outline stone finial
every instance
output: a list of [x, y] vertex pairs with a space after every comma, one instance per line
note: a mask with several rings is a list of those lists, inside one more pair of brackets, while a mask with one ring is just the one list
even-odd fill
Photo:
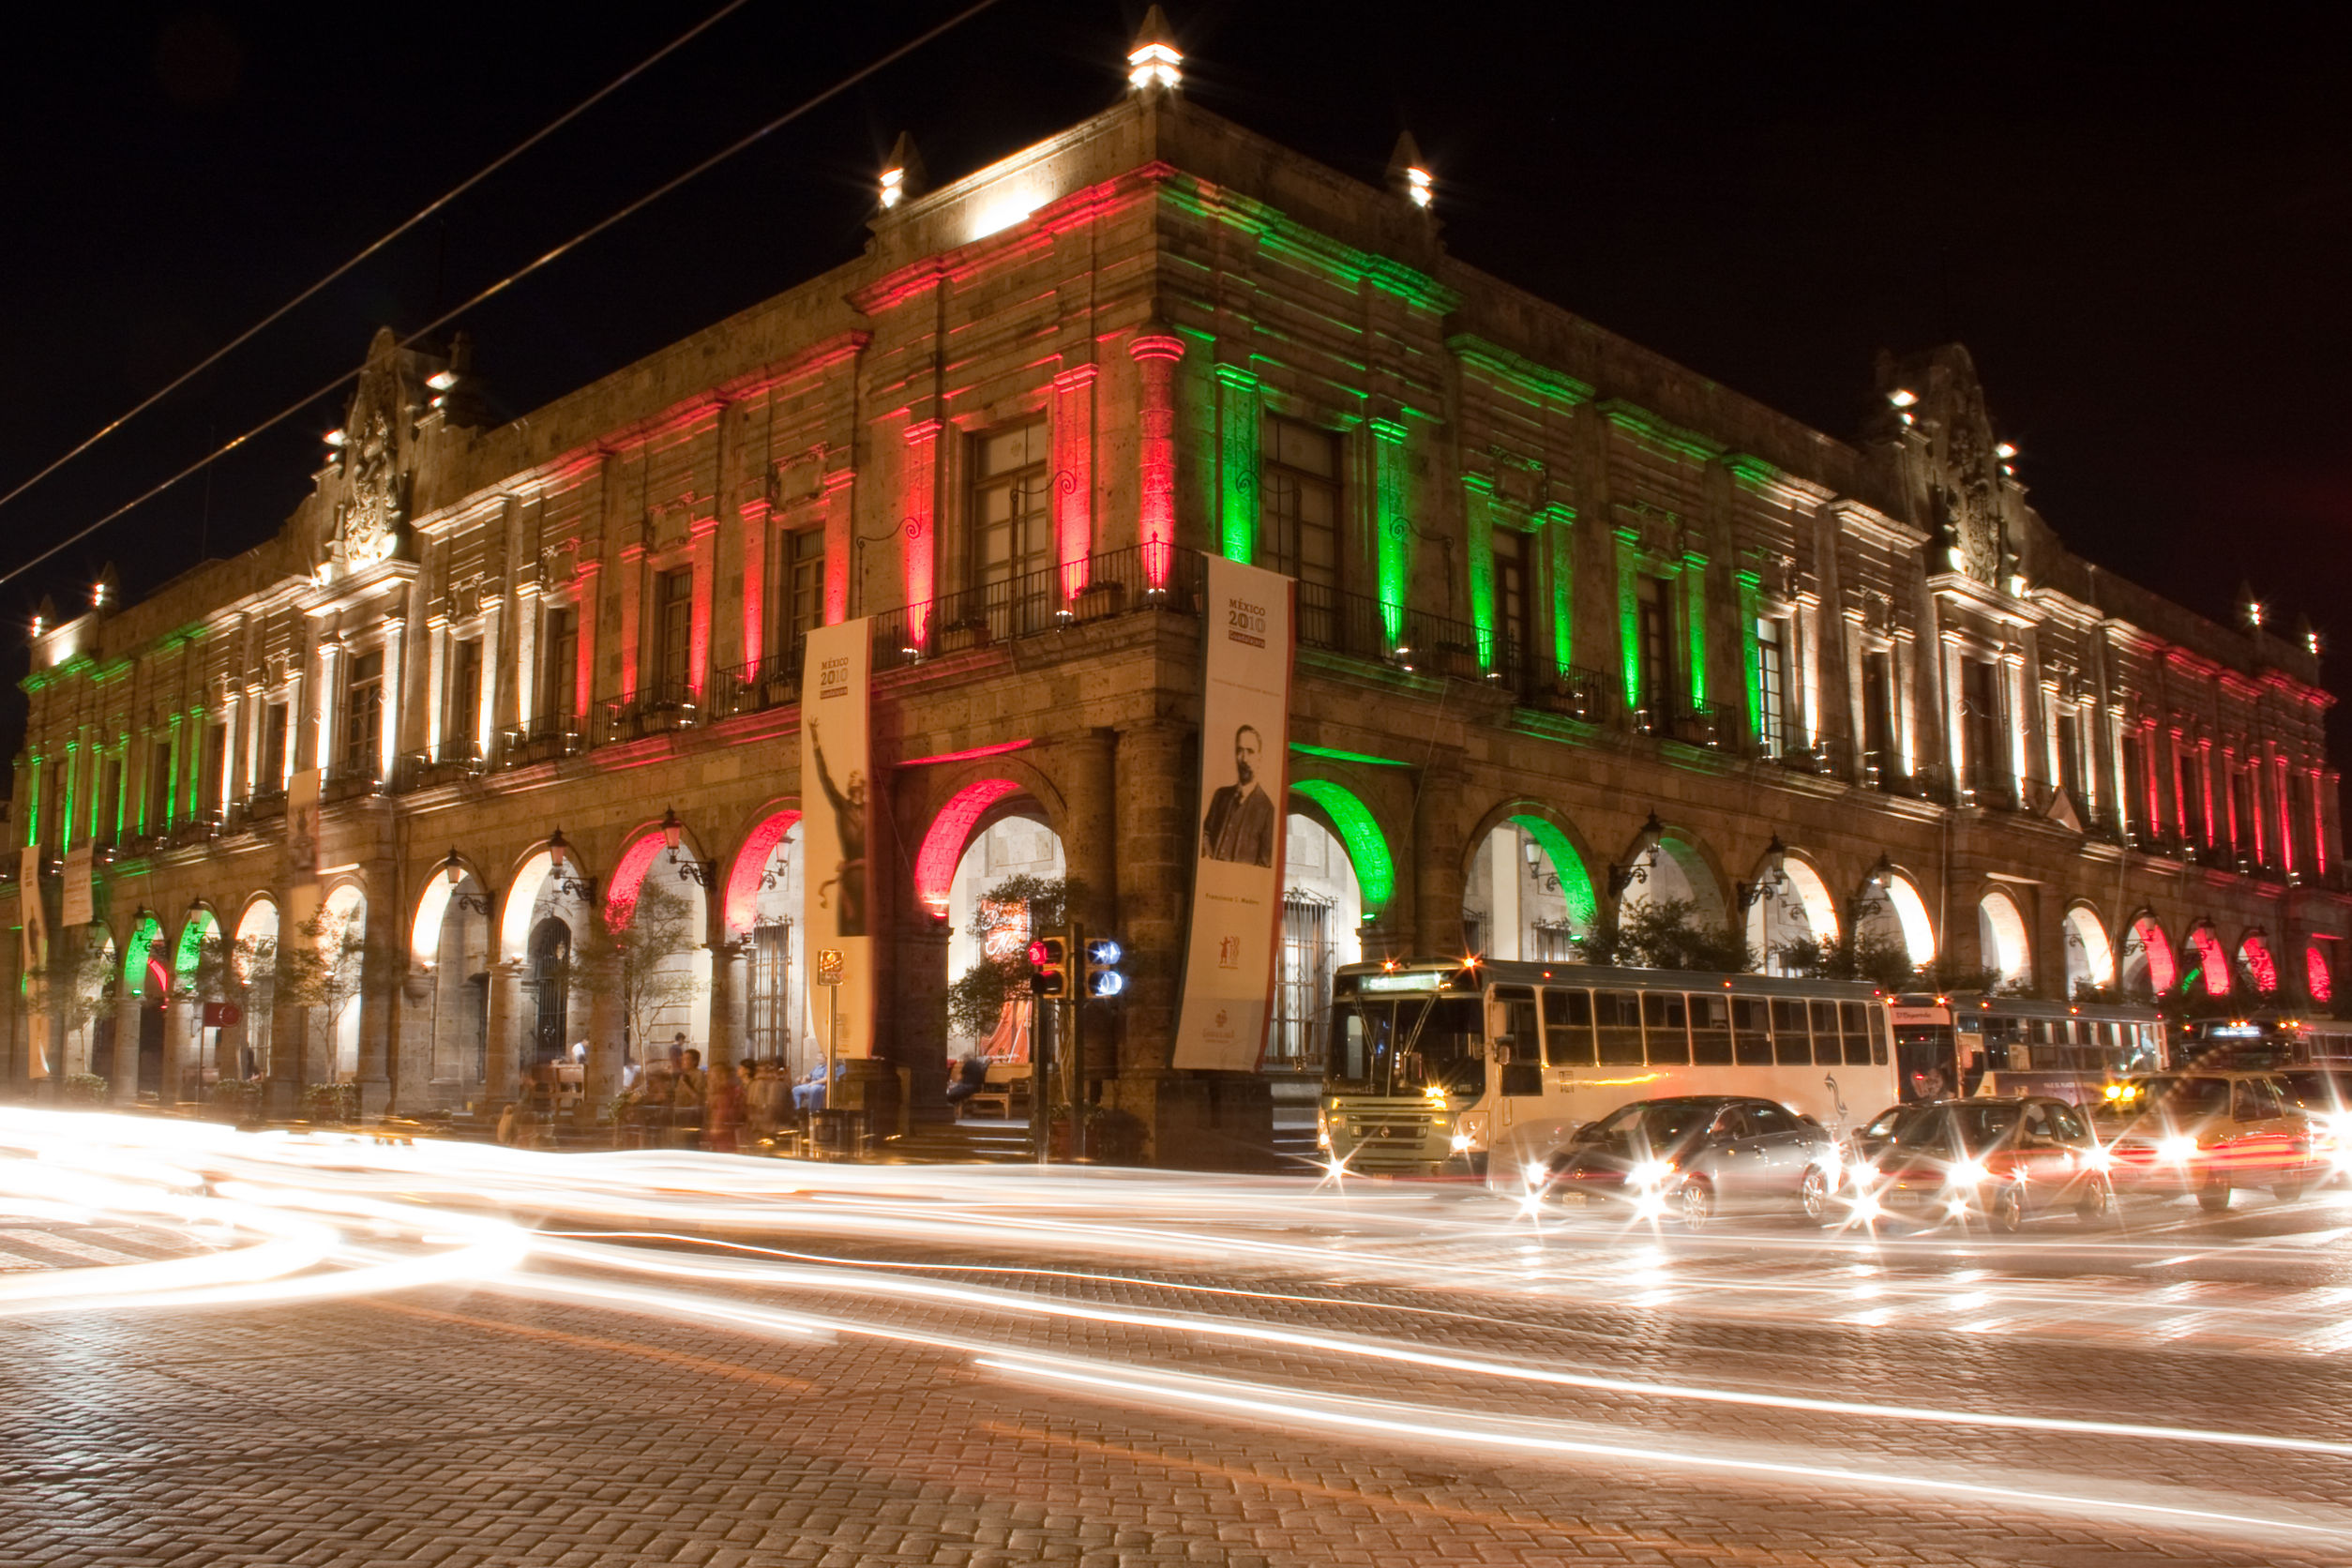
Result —
[[927, 186], [927, 178], [920, 153], [910, 132], [901, 131], [885, 159], [879, 177], [879, 206], [886, 213], [922, 193]]
[[1434, 193], [1433, 180], [1427, 162], [1411, 133], [1408, 129], [1400, 135], [1393, 152], [1388, 173], [1392, 188], [1417, 209], [1427, 210], [1432, 204]]
[[1182, 53], [1175, 46], [1172, 30], [1159, 4], [1152, 5], [1127, 55], [1130, 87], [1148, 96], [1181, 87]]

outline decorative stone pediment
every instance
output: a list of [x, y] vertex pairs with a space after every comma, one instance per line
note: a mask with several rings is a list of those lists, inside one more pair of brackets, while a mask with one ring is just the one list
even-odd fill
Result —
[[333, 501], [331, 533], [323, 542], [322, 555], [344, 573], [360, 571], [400, 553], [406, 545], [412, 459], [411, 410], [422, 400], [422, 386], [415, 372], [415, 356], [402, 351], [387, 327], [377, 332], [346, 417], [339, 490]]

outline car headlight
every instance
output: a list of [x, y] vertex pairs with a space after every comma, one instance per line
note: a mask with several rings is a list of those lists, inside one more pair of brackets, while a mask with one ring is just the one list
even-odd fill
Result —
[[2095, 1147], [2082, 1153], [2081, 1161], [2085, 1168], [2096, 1170], [2106, 1170], [2113, 1165], [2113, 1158], [2106, 1149]]
[[1948, 1181], [1952, 1185], [1969, 1186], [1982, 1185], [1990, 1180], [1991, 1172], [1982, 1162], [1974, 1159], [1965, 1159], [1955, 1163], [1949, 1168]]
[[1655, 1188], [1665, 1184], [1676, 1171], [1674, 1161], [1651, 1159], [1636, 1163], [1629, 1172], [1629, 1179], [1634, 1185], [1646, 1188]]
[[1545, 1182], [1547, 1174], [1546, 1167], [1540, 1161], [1531, 1160], [1523, 1167], [1523, 1178], [1529, 1188], [1539, 1186]]
[[1851, 1184], [1858, 1187], [1869, 1186], [1877, 1180], [1880, 1173], [1875, 1162], [1871, 1158], [1854, 1158], [1847, 1167], [1847, 1175]]
[[2170, 1162], [2184, 1163], [2197, 1155], [2199, 1146], [2195, 1138], [2188, 1135], [2169, 1135], [2160, 1139], [2157, 1145], [2157, 1153], [2160, 1158]]

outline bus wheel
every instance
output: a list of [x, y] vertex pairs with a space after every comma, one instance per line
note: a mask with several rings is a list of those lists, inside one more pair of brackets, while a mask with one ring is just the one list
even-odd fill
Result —
[[1829, 1179], [1818, 1166], [1809, 1166], [1804, 1174], [1799, 1195], [1799, 1204], [1804, 1217], [1811, 1222], [1819, 1223], [1825, 1220], [1830, 1211], [1831, 1196]]
[[1702, 1180], [1694, 1178], [1685, 1181], [1677, 1194], [1676, 1206], [1679, 1219], [1683, 1229], [1694, 1231], [1703, 1229], [1714, 1215], [1714, 1201], [1711, 1188]]
[[2197, 1188], [2196, 1197], [2201, 1208], [2209, 1213], [2218, 1213], [2227, 1209], [2231, 1200], [2231, 1189], [2226, 1176], [2217, 1171], [2208, 1175]]

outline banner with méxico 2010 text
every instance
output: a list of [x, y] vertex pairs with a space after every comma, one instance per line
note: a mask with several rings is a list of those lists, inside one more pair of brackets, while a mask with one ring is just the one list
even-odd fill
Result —
[[1253, 1071], [1260, 1064], [1270, 1014], [1280, 922], [1289, 688], [1292, 670], [1293, 581], [1286, 576], [1214, 556], [1207, 560], [1201, 786], [1192, 910], [1173, 1066]]
[[[810, 630], [805, 653], [801, 717], [801, 792], [803, 818], [805, 949], [811, 1016], [821, 1031], [832, 1026], [836, 1037], [819, 1042], [836, 1056], [862, 1057], [873, 1055], [874, 944], [870, 935], [868, 848], [872, 817], [868, 725], [871, 662], [870, 620], [861, 619]], [[831, 1000], [819, 988], [826, 973], [828, 953], [838, 954], [840, 978]]]

